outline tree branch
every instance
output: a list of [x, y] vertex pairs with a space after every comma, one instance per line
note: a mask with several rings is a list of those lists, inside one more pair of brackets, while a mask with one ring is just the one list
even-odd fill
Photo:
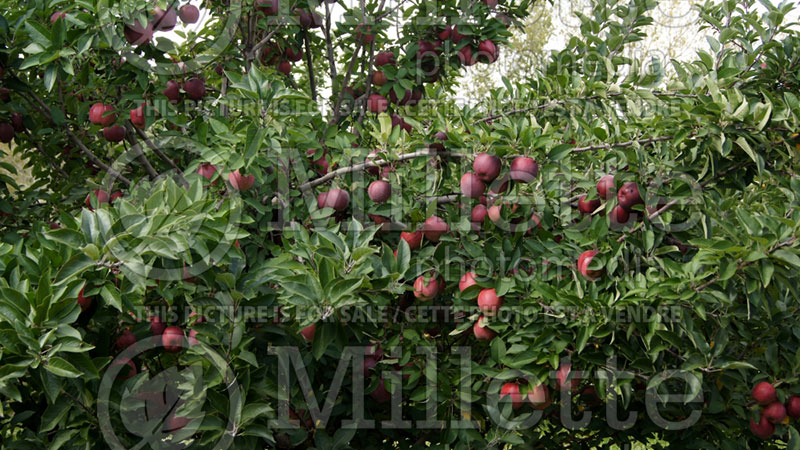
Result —
[[309, 37], [307, 31], [304, 35], [304, 42], [305, 46], [306, 60], [309, 76], [309, 80], [312, 100], [315, 102], [317, 101], [317, 96], [316, 85], [314, 76], [313, 63], [312, 57]]
[[159, 174], [152, 166], [144, 154], [140, 145], [135, 136], [133, 129], [134, 128], [129, 121], [125, 121], [126, 135], [125, 133], [126, 139], [130, 144], [134, 152], [151, 179], [155, 180]]

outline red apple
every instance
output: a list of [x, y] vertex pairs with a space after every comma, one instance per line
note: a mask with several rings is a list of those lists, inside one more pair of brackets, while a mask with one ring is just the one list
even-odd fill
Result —
[[504, 302], [503, 297], [498, 297], [494, 288], [490, 289], [483, 289], [479, 294], [477, 300], [478, 306], [485, 315], [495, 315]]
[[432, 274], [428, 276], [427, 284], [425, 279], [426, 275], [419, 276], [414, 283], [414, 295], [421, 300], [430, 300], [436, 297], [444, 288], [444, 283], [437, 275]]
[[570, 389], [575, 390], [578, 386], [580, 380], [574, 377], [568, 380], [571, 370], [571, 363], [564, 363], [559, 366], [556, 375], [556, 384], [559, 389]]
[[[519, 386], [517, 383], [509, 382], [502, 385], [500, 392], [500, 397], [501, 401], [510, 401], [512, 404], [512, 408], [515, 410], [519, 408], [523, 405], [523, 401]], [[509, 397], [509, 399], [504, 400], [505, 397]]]
[[[326, 154], [327, 153], [323, 152], [322, 156], [317, 159], [312, 161], [312, 165], [316, 167], [315, 168], [316, 172], [321, 176], [327, 174], [329, 168], [329, 164], [326, 158]], [[313, 157], [316, 153], [316, 149], [310, 149], [306, 151], [306, 155]]]
[[470, 221], [478, 224], [483, 223], [488, 214], [488, 210], [486, 206], [482, 204], [479, 204], [472, 208]]
[[474, 272], [466, 272], [461, 278], [459, 282], [459, 291], [461, 292], [474, 285], [478, 285], [475, 279], [476, 275]]
[[172, 103], [176, 103], [180, 101], [181, 97], [179, 86], [177, 82], [171, 80], [166, 82], [166, 88], [161, 93], [166, 96], [168, 100]]
[[154, 12], [153, 29], [157, 31], [170, 31], [177, 25], [177, 13], [175, 9], [170, 7], [165, 11], [158, 7], [156, 7]]
[[216, 172], [217, 170], [215, 165], [208, 163], [202, 163], [198, 168], [197, 173], [205, 178], [210, 181]]
[[476, 322], [473, 326], [473, 333], [476, 339], [490, 341], [497, 336], [497, 333], [490, 329], [486, 323], [485, 317], [481, 316]]
[[144, 26], [136, 19], [132, 24], [128, 25], [126, 24], [123, 31], [125, 38], [130, 45], [140, 46], [149, 44], [153, 36], [153, 26], [151, 22]]
[[381, 379], [378, 386], [374, 391], [370, 393], [371, 397], [378, 403], [385, 403], [391, 401], [391, 395], [385, 387], [383, 379]]
[[312, 324], [300, 330], [300, 333], [304, 339], [308, 342], [312, 342], [314, 338], [316, 330], [316, 324]]
[[240, 173], [239, 168], [229, 174], [228, 179], [231, 185], [235, 190], [240, 191], [247, 191], [254, 185], [255, 179], [254, 175], [244, 175]]
[[539, 170], [538, 165], [534, 159], [526, 156], [519, 156], [514, 159], [511, 164], [509, 173], [512, 180], [527, 183], [532, 181], [538, 174]]
[[489, 183], [495, 179], [499, 174], [501, 170], [501, 161], [499, 157], [485, 153], [481, 153], [476, 156], [472, 166], [475, 173], [481, 181]]
[[89, 119], [91, 123], [107, 127], [112, 125], [117, 121], [117, 116], [114, 112], [114, 107], [110, 105], [106, 105], [101, 103], [95, 103], [90, 107], [89, 114]]
[[204, 97], [206, 92], [205, 83], [202, 79], [195, 77], [188, 79], [184, 84], [183, 89], [187, 94], [189, 98], [196, 101], [200, 100]]
[[293, 11], [298, 23], [302, 29], [306, 29], [310, 28], [313, 23], [313, 20], [310, 13], [300, 8], [295, 8]]
[[775, 401], [767, 406], [762, 412], [762, 417], [764, 417], [770, 422], [774, 424], [780, 423], [786, 418], [787, 412], [785, 407], [781, 402]]
[[444, 220], [437, 216], [431, 216], [423, 223], [422, 231], [426, 239], [432, 242], [439, 242], [440, 237], [451, 230], [448, 225]]
[[369, 96], [367, 102], [367, 106], [370, 112], [377, 114], [384, 112], [388, 109], [388, 100], [380, 94], [373, 94]]
[[777, 397], [775, 389], [770, 383], [766, 382], [760, 382], [754, 386], [752, 390], [751, 395], [754, 401], [763, 406], [768, 405], [776, 401]]
[[391, 193], [391, 186], [388, 182], [381, 180], [371, 182], [368, 188], [368, 194], [370, 198], [373, 202], [379, 203], [383, 203], [387, 201], [390, 197]]
[[433, 139], [434, 137], [434, 142], [431, 143], [429, 147], [437, 152], [441, 152], [445, 150], [445, 146], [444, 144], [448, 139], [446, 132], [442, 131], [439, 131], [434, 134]]
[[15, 132], [20, 133], [24, 132], [26, 128], [24, 124], [23, 118], [22, 114], [15, 112], [11, 114], [11, 123], [13, 127]]
[[194, 330], [190, 330], [189, 334], [187, 339], [190, 347], [193, 346], [197, 345], [199, 342], [196, 337], [198, 333], [197, 330], [192, 329]]
[[10, 143], [15, 136], [15, 131], [13, 126], [11, 123], [3, 122], [0, 125], [0, 142], [5, 143]]
[[123, 381], [131, 378], [137, 374], [137, 369], [135, 363], [129, 359], [125, 360], [121, 359], [118, 359], [111, 363], [114, 366], [121, 366], [119, 365], [127, 366], [121, 368], [116, 377]]
[[603, 272], [603, 270], [589, 270], [588, 268], [592, 260], [599, 252], [595, 250], [586, 250], [579, 256], [577, 266], [579, 272], [586, 280], [593, 281], [597, 279]]
[[768, 439], [774, 433], [775, 429], [774, 425], [768, 421], [766, 417], [762, 413], [759, 423], [754, 422], [753, 419], [750, 419], [750, 428], [754, 435], [764, 440]]
[[148, 319], [150, 323], [150, 329], [153, 336], [162, 335], [164, 331], [167, 327], [165, 322], [158, 316], [152, 316]]
[[[371, 26], [369, 25], [360, 24], [356, 26], [355, 31], [356, 37], [362, 44], [367, 45], [371, 44], [375, 39], [375, 35], [371, 31]], [[363, 27], [363, 33], [362, 30], [362, 25]]]
[[374, 85], [378, 86], [382, 86], [388, 82], [388, 78], [386, 76], [383, 71], [374, 71], [372, 77], [372, 81]]
[[292, 63], [286, 60], [284, 60], [280, 62], [279, 63], [277, 67], [278, 72], [279, 72], [287, 76], [289, 76], [291, 72], [292, 68]]
[[410, 249], [413, 250], [420, 248], [423, 235], [422, 230], [418, 230], [413, 232], [401, 232], [400, 238], [406, 241]]
[[466, 45], [459, 50], [457, 55], [459, 60], [463, 65], [468, 67], [473, 65], [477, 63], [477, 59], [473, 54], [472, 48], [468, 45]]
[[630, 215], [628, 211], [627, 211], [619, 205], [616, 205], [612, 210], [610, 214], [610, 219], [612, 228], [615, 228], [625, 224], [629, 221]]
[[136, 336], [128, 329], [125, 329], [116, 340], [115, 345], [116, 349], [119, 351], [123, 350], [133, 345], [137, 342]]
[[324, 207], [332, 208], [337, 211], [344, 211], [348, 207], [350, 198], [348, 192], [344, 190], [340, 189], [331, 189], [326, 195], [324, 201]]
[[587, 195], [582, 195], [578, 202], [578, 208], [581, 213], [585, 215], [591, 214], [593, 212], [599, 207], [601, 203], [600, 199], [586, 200]]
[[551, 398], [550, 400], [549, 390], [547, 386], [540, 384], [536, 384], [535, 386], [529, 387], [527, 395], [527, 399], [533, 409], [541, 410], [547, 408], [551, 403]]
[[453, 43], [458, 43], [463, 39], [464, 39], [465, 35], [459, 33], [458, 30], [457, 25], [454, 25], [451, 32], [450, 39]]
[[114, 126], [107, 127], [103, 129], [103, 135], [106, 140], [113, 143], [120, 142], [125, 139], [126, 132], [125, 128], [120, 125], [112, 125]]
[[162, 336], [162, 344], [167, 352], [174, 353], [180, 352], [183, 346], [184, 332], [180, 326], [171, 326], [163, 330]]
[[468, 172], [463, 175], [460, 182], [461, 191], [464, 196], [471, 198], [475, 198], [479, 197], [484, 193], [485, 189], [485, 185], [479, 178], [476, 174]]
[[413, 128], [410, 124], [409, 124], [401, 117], [399, 115], [393, 114], [391, 118], [392, 127], [400, 126], [404, 130], [409, 134], [410, 134]]
[[66, 19], [66, 12], [60, 11], [56, 11], [50, 16], [50, 20], [53, 25], [54, 23], [60, 19]]
[[196, 6], [189, 4], [185, 4], [179, 10], [178, 14], [181, 20], [185, 24], [192, 24], [196, 23], [199, 19], [199, 10]]
[[110, 199], [108, 193], [102, 190], [97, 189], [88, 194], [85, 202], [87, 206], [91, 209], [92, 205], [92, 197], [94, 197], [98, 206], [99, 206], [105, 203], [109, 203]]
[[613, 196], [614, 184], [614, 175], [609, 174], [600, 178], [600, 179], [597, 183], [597, 188], [598, 196], [602, 199], [609, 199]]
[[290, 46], [285, 49], [284, 53], [287, 59], [292, 62], [297, 62], [303, 59], [303, 53], [302, 49], [296, 49]]
[[478, 49], [477, 60], [483, 62], [487, 63], [492, 63], [496, 61], [498, 56], [498, 49], [494, 43], [490, 40], [484, 40], [479, 43]]
[[395, 65], [395, 56], [393, 52], [381, 52], [376, 55], [374, 64], [377, 68], [384, 65]]
[[77, 302], [81, 308], [82, 312], [83, 312], [90, 308], [92, 304], [92, 297], [85, 297], [84, 294], [85, 285], [81, 290], [78, 295]]
[[637, 184], [633, 182], [627, 182], [622, 185], [617, 194], [618, 204], [627, 211], [631, 211], [632, 207], [638, 204], [643, 204]]
[[145, 129], [146, 121], [144, 109], [145, 104], [144, 102], [138, 107], [130, 110], [129, 114], [130, 120], [135, 127], [142, 129]]
[[800, 417], [800, 396], [792, 395], [787, 400], [785, 406], [787, 414], [792, 418], [796, 419]]

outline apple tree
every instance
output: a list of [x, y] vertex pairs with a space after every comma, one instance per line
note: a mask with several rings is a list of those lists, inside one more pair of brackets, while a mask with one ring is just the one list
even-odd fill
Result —
[[699, 7], [704, 44], [697, 54], [669, 61], [638, 56], [629, 49], [649, 31], [657, 0], [595, 0], [580, 17], [581, 28], [524, 81], [504, 83], [474, 104], [459, 102], [472, 87], [457, 84], [464, 67], [501, 61], [512, 29], [521, 27], [535, 5], [527, 0], [436, 1], [192, 0], [0, 0], [0, 141], [26, 160], [36, 182], [20, 187], [12, 176], [0, 175], [0, 436], [3, 448], [452, 448], [800, 448], [795, 419], [800, 417], [798, 293], [800, 205], [800, 99], [800, 34], [792, 4], [724, 0]]

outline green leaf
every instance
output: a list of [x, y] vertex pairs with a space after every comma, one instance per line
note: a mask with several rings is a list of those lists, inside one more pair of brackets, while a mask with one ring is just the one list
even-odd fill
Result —
[[785, 249], [779, 249], [772, 253], [773, 257], [778, 259], [795, 267], [796, 268], [800, 268], [800, 257], [793, 253]]
[[61, 377], [72, 378], [76, 378], [82, 376], [81, 372], [77, 370], [74, 366], [65, 360], [59, 357], [53, 357], [49, 359], [48, 363], [44, 365], [45, 369], [54, 374]]

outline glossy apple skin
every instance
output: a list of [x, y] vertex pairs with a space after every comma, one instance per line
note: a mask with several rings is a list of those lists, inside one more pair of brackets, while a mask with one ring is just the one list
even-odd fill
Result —
[[589, 215], [598, 208], [602, 204], [600, 199], [587, 200], [587, 195], [583, 195], [578, 202], [578, 208], [581, 213], [585, 215]]
[[795, 419], [800, 418], [800, 396], [792, 395], [787, 399], [785, 407], [787, 413], [790, 417]]
[[492, 181], [498, 177], [502, 166], [500, 158], [498, 157], [484, 152], [477, 155], [473, 163], [473, 170], [480, 180], [487, 183]]
[[777, 397], [775, 389], [772, 384], [762, 381], [754, 386], [751, 392], [752, 399], [760, 405], [765, 406], [770, 404], [776, 401]]
[[160, 317], [156, 316], [152, 316], [148, 319], [150, 323], [150, 329], [153, 336], [158, 336], [163, 335], [163, 333], [167, 327], [167, 326]]
[[426, 276], [422, 275], [417, 278], [414, 283], [414, 294], [416, 298], [425, 301], [435, 298], [444, 288], [444, 282], [437, 276], [433, 275], [429, 276], [427, 282], [425, 281]]
[[618, 204], [627, 211], [629, 211], [636, 205], [643, 203], [637, 184], [633, 182], [625, 182], [620, 188], [617, 194]]
[[619, 205], [616, 205], [612, 210], [610, 214], [610, 219], [612, 227], [618, 227], [623, 225], [627, 223], [630, 219], [630, 213], [623, 208]]
[[766, 407], [762, 412], [762, 416], [767, 418], [768, 421], [774, 424], [780, 423], [786, 418], [787, 414], [785, 407], [781, 402], [775, 401]]
[[538, 174], [539, 170], [538, 165], [533, 158], [523, 156], [519, 156], [512, 161], [510, 168], [509, 174], [512, 180], [527, 183], [528, 183], [534, 180]]
[[515, 410], [520, 408], [523, 404], [523, 400], [520, 391], [519, 384], [510, 382], [504, 384], [501, 388], [500, 393], [500, 397], [501, 401], [508, 396], [512, 404], [512, 408]]
[[166, 328], [162, 334], [162, 344], [166, 351], [172, 353], [178, 353], [183, 347], [184, 332], [182, 328], [178, 326], [171, 326]]
[[477, 320], [473, 326], [473, 333], [477, 340], [481, 340], [490, 341], [496, 337], [498, 334], [486, 326], [481, 326], [482, 323], [486, 323], [483, 316]]
[[107, 105], [100, 103], [94, 103], [90, 109], [89, 114], [89, 119], [91, 123], [107, 127], [113, 125], [117, 119], [117, 115], [113, 113], [114, 109], [113, 105]]
[[449, 225], [442, 219], [437, 216], [430, 216], [423, 225], [422, 231], [426, 239], [434, 243], [439, 241], [441, 236], [449, 231]]
[[461, 278], [459, 282], [459, 291], [462, 292], [468, 288], [472, 286], [477, 284], [475, 279], [476, 275], [474, 272], [466, 272]]
[[578, 261], [577, 267], [580, 274], [586, 279], [590, 281], [596, 280], [603, 272], [602, 270], [589, 270], [588, 268], [592, 260], [599, 252], [595, 250], [587, 250], [580, 255]]
[[129, 330], [125, 329], [120, 335], [117, 339], [115, 345], [116, 349], [121, 351], [133, 345], [137, 342], [136, 336]]
[[614, 175], [609, 174], [600, 178], [597, 183], [597, 188], [598, 196], [602, 199], [609, 199], [613, 197], [614, 193]]
[[324, 201], [324, 207], [328, 207], [332, 208], [337, 211], [342, 211], [346, 210], [349, 204], [350, 197], [347, 191], [340, 189], [332, 189], [327, 192]]
[[382, 180], [378, 180], [371, 183], [368, 188], [368, 194], [370, 198], [373, 202], [380, 203], [384, 203], [390, 198], [391, 194], [391, 185], [387, 182]]
[[750, 428], [754, 435], [755, 435], [761, 439], [765, 440], [772, 436], [775, 430], [774, 425], [768, 421], [766, 417], [762, 413], [759, 423], [757, 423], [752, 419], [750, 419]]
[[473, 198], [478, 198], [485, 192], [485, 185], [476, 174], [468, 172], [463, 175], [460, 182], [461, 193], [466, 197]]
[[488, 215], [488, 210], [486, 206], [482, 204], [478, 204], [472, 209], [470, 218], [472, 222], [480, 224], [484, 222], [484, 221]]
[[401, 232], [400, 238], [406, 241], [408, 245], [411, 250], [420, 249], [423, 235], [422, 230], [418, 230], [413, 232]]
[[484, 289], [479, 293], [477, 301], [479, 307], [485, 315], [490, 315], [496, 314], [504, 302], [502, 297], [497, 296], [495, 289], [491, 288], [492, 289]]
[[312, 324], [304, 328], [300, 331], [301, 336], [308, 342], [312, 342], [314, 338], [316, 330], [316, 324]]
[[126, 137], [126, 131], [124, 127], [120, 125], [112, 125], [103, 129], [103, 135], [106, 140], [113, 143], [121, 142]]

